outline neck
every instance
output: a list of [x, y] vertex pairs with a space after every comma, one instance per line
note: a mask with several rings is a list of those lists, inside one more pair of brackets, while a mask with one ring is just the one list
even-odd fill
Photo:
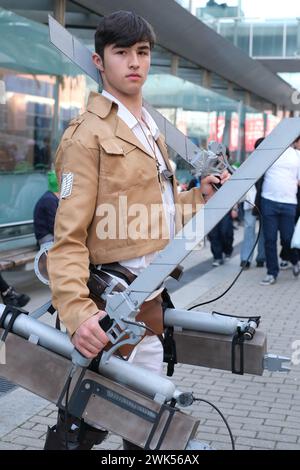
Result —
[[105, 92], [106, 91], [112, 95], [117, 99], [134, 115], [136, 119], [141, 120], [142, 116], [142, 103], [143, 101], [142, 94], [140, 91], [138, 94], [132, 95], [128, 95], [121, 93], [114, 89], [112, 90], [111, 91], [110, 87], [104, 87]]

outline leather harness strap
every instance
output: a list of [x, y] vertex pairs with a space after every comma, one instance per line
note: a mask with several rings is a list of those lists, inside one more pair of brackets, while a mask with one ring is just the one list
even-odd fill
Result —
[[[104, 264], [101, 265], [101, 269], [102, 269], [107, 272], [112, 272], [112, 274], [118, 273], [119, 277], [120, 277], [125, 280], [128, 284], [130, 284], [135, 280], [137, 276], [135, 275], [129, 270], [128, 269], [117, 262], [112, 262], [114, 263]], [[174, 278], [175, 280], [179, 280], [182, 275], [183, 271], [183, 267], [179, 265], [171, 272], [170, 277]]]
[[129, 270], [127, 268], [116, 262], [112, 263], [106, 264], [101, 264], [101, 270], [112, 274], [115, 275], [117, 274], [120, 278], [124, 280], [129, 284], [130, 284], [135, 280], [137, 276], [135, 275]]

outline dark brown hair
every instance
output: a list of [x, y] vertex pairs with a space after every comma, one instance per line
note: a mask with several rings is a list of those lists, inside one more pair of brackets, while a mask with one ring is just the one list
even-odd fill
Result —
[[95, 33], [95, 50], [103, 60], [104, 56], [104, 50], [105, 46], [114, 44], [120, 47], [129, 47], [138, 42], [144, 41], [148, 41], [152, 50], [156, 39], [154, 31], [151, 25], [143, 18], [133, 12], [120, 10], [102, 18]]

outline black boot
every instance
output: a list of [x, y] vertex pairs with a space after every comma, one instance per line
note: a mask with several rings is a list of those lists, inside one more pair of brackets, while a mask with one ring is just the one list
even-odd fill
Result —
[[1, 293], [1, 294], [3, 302], [5, 305], [9, 305], [17, 307], [22, 307], [26, 305], [30, 300], [30, 297], [27, 295], [22, 293], [18, 293], [11, 285], [4, 294], [4, 292]]
[[101, 443], [107, 436], [108, 432], [99, 430], [89, 425], [82, 420], [69, 415], [68, 419], [67, 428], [65, 424], [64, 410], [59, 410], [58, 415], [58, 420], [56, 425], [52, 427], [48, 427], [44, 449], [45, 450], [90, 450], [93, 446]]
[[136, 445], [124, 439], [123, 440], [123, 450], [143, 450], [143, 448]]

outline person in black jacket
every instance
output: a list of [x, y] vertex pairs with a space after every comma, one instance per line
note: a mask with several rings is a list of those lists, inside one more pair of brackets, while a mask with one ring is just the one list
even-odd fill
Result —
[[39, 247], [45, 243], [50, 242], [54, 240], [54, 229], [55, 217], [58, 206], [59, 200], [59, 191], [58, 182], [54, 171], [50, 171], [48, 174], [48, 191], [43, 194], [36, 204], [34, 211], [34, 228], [35, 236], [37, 240]]

